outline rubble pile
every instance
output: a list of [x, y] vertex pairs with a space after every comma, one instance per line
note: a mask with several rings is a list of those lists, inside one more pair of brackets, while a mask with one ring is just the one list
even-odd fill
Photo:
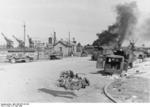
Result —
[[85, 87], [90, 85], [90, 84], [89, 80], [85, 77], [78, 76], [80, 75], [77, 73], [72, 72], [74, 71], [68, 70], [70, 71], [65, 71], [61, 73], [59, 78], [57, 82], [58, 82], [57, 85], [58, 87], [62, 87], [66, 89], [73, 90], [78, 90], [82, 88], [87, 88]]

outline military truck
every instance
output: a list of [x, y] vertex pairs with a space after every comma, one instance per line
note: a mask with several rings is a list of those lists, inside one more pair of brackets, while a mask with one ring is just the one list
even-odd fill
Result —
[[104, 70], [103, 71], [103, 72], [108, 73], [112, 75], [114, 74], [118, 74], [120, 75], [124, 72], [122, 71], [127, 72], [129, 63], [128, 56], [126, 54], [125, 55], [123, 51], [116, 51], [118, 52], [114, 52], [114, 54], [108, 55], [101, 55], [99, 56], [97, 61], [97, 65], [96, 67]]
[[96, 61], [98, 60], [99, 55], [109, 55], [113, 53], [112, 50], [112, 48], [108, 46], [104, 46], [98, 47], [94, 46], [94, 49], [92, 53], [91, 60]]
[[62, 59], [63, 57], [63, 53], [62, 52], [58, 52], [52, 51], [54, 52], [50, 52], [49, 57], [50, 60], [58, 59]]
[[7, 58], [7, 59], [10, 63], [23, 62], [29, 62], [34, 60], [34, 58], [35, 54], [33, 50], [27, 50], [15, 49], [11, 49], [13, 50], [8, 50], [8, 54], [6, 58]]
[[14, 53], [10, 55], [7, 55], [7, 58], [10, 63], [23, 62], [29, 62], [34, 60], [34, 57], [31, 56], [23, 53]]

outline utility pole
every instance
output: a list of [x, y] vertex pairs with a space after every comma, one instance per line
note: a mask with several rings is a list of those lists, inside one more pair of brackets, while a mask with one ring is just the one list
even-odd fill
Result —
[[68, 50], [68, 54], [70, 57], [70, 50], [71, 52], [70, 47], [70, 31], [69, 34], [69, 41], [68, 45], [69, 45]]
[[70, 31], [69, 33], [69, 46], [70, 44]]
[[54, 41], [53, 39], [54, 44], [53, 45], [57, 44], [56, 43], [56, 32], [54, 30], [54, 39], [53, 37]]
[[25, 46], [26, 38], [26, 27], [25, 22], [23, 26], [24, 28], [24, 44]]

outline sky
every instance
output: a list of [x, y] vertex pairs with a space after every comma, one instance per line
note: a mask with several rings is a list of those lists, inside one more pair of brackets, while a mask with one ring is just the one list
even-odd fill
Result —
[[[129, 0], [0, 0], [0, 33], [3, 32], [6, 36], [14, 41], [15, 41], [12, 35], [14, 35], [19, 38], [23, 40], [23, 25], [25, 22], [26, 26], [26, 34], [29, 34], [32, 38], [34, 40], [40, 40], [44, 42], [47, 42], [48, 37], [50, 37], [54, 30], [56, 33], [57, 39], [62, 39], [66, 40], [68, 37], [70, 31], [71, 40], [74, 36], [78, 43], [79, 42], [84, 45], [93, 43], [93, 41], [97, 39], [96, 33], [100, 32], [106, 29], [108, 25], [112, 24], [115, 22], [116, 14], [114, 10], [115, 10], [115, 5], [128, 1]], [[0, 45], [5, 44], [5, 40], [1, 35], [0, 38]]]

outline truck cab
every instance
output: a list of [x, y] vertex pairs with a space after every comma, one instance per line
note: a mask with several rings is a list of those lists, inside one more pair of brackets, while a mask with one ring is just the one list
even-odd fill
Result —
[[105, 62], [104, 71], [111, 74], [122, 74], [122, 72], [124, 69], [124, 57], [123, 56], [113, 55], [109, 55], [108, 57], [107, 55]]
[[97, 61], [97, 68], [101, 69], [99, 68], [104, 69], [102, 70], [106, 73], [108, 73], [112, 75], [113, 74], [119, 74], [120, 75], [124, 72], [122, 71], [127, 71], [128, 65], [128, 64], [125, 60], [123, 56], [117, 55], [107, 55], [105, 56], [99, 57]]

